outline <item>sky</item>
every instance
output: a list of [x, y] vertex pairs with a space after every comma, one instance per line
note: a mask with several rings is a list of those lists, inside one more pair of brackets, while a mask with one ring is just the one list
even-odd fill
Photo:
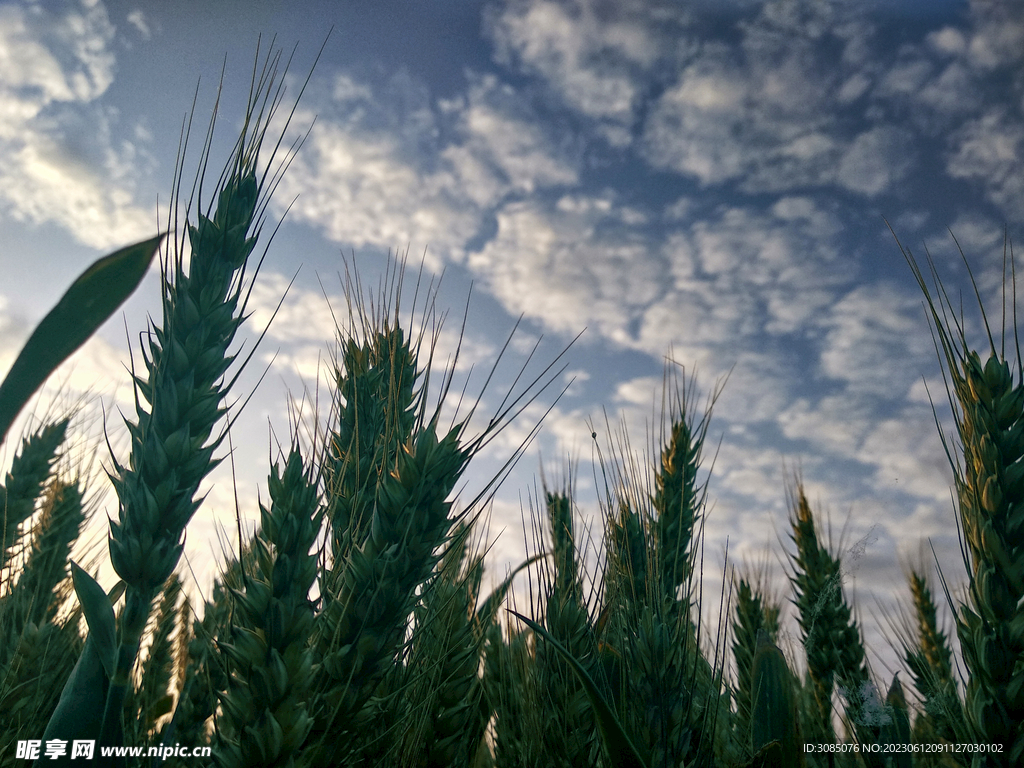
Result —
[[[786, 599], [787, 491], [798, 472], [813, 506], [831, 518], [847, 596], [857, 604], [875, 674], [887, 686], [896, 662], [881, 611], [909, 598], [900, 565], [930, 543], [952, 587], [963, 582], [948, 464], [938, 430], [953, 425], [922, 297], [892, 232], [920, 259], [929, 253], [952, 296], [963, 290], [971, 339], [982, 339], [969, 281], [952, 235], [968, 257], [986, 304], [998, 322], [1005, 234], [1020, 242], [1024, 211], [1024, 6], [1000, 2], [854, 2], [810, 0], [698, 2], [268, 2], [83, 2], [0, 2], [0, 369], [7, 369], [32, 329], [79, 273], [101, 254], [152, 235], [166, 218], [182, 123], [196, 99], [193, 139], [183, 174], [198, 172], [198, 148], [224, 74], [211, 166], [225, 162], [240, 124], [257, 44], [293, 53], [284, 102], [290, 107], [324, 44], [287, 136], [309, 132], [270, 200], [268, 221], [280, 222], [252, 293], [246, 352], [283, 302], [232, 395], [243, 409], [231, 431], [232, 456], [206, 482], [207, 502], [189, 527], [185, 552], [197, 591], [208, 591], [224, 543], [237, 547], [236, 509], [252, 531], [277, 443], [288, 443], [291, 401], [325, 386], [334, 330], [331, 311], [345, 308], [345, 264], [356, 266], [371, 295], [395, 254], [408, 253], [407, 308], [417, 268], [442, 279], [435, 306], [450, 311], [437, 349], [440, 362], [454, 351], [466, 315], [457, 375], [484, 421], [556, 359], [553, 380], [470, 466], [461, 498], [472, 498], [544, 421], [490, 505], [486, 589], [533, 552], [531, 516], [543, 475], [555, 488], [573, 475], [580, 523], [601, 538], [595, 451], [612, 457], [621, 428], [642, 460], [659, 434], [664, 370], [697, 382], [690, 403], [700, 411], [716, 392], [701, 477], [709, 479], [704, 538], [704, 616], [715, 626], [727, 550], [731, 566], [768, 561], [777, 594]], [[130, 413], [129, 352], [160, 303], [155, 269], [114, 318], [54, 376], [35, 409], [81, 401], [74, 460], [97, 471], [104, 466], [103, 419], [115, 450], [126, 443], [117, 412]], [[91, 536], [101, 543], [111, 504], [99, 480]], [[486, 374], [515, 326], [512, 342], [486, 390]], [[525, 600], [526, 577], [516, 580], [516, 595]]]

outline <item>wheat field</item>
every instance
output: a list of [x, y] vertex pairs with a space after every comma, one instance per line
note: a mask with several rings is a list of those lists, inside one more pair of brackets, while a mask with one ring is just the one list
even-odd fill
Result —
[[[350, 282], [348, 317], [324, 343], [334, 343], [332, 408], [306, 438], [297, 427], [268, 474], [269, 497], [259, 506], [259, 528], [222, 572], [205, 606], [194, 606], [183, 589], [182, 538], [200, 504], [199, 483], [224, 456], [228, 398], [240, 363], [231, 343], [245, 320], [246, 286], [259, 276], [253, 253], [265, 243], [266, 203], [290, 156], [266, 131], [280, 105], [278, 55], [255, 69], [244, 127], [205, 213], [190, 209], [184, 228], [170, 228], [162, 259], [162, 307], [133, 380], [136, 410], [126, 420], [131, 446], [108, 463], [117, 509], [97, 511], [81, 478], [61, 469], [76, 423], [64, 414], [25, 434], [4, 482], [0, 587], [0, 766], [71, 764], [74, 740], [95, 744], [97, 765], [351, 766], [723, 766], [1020, 766], [1024, 761], [1024, 370], [1019, 348], [992, 331], [988, 350], [969, 349], [961, 321], [943, 290], [905, 253], [931, 311], [959, 433], [945, 444], [955, 475], [955, 520], [962, 533], [965, 592], [955, 596], [945, 585], [962, 574], [935, 572], [925, 560], [906, 569], [910, 615], [903, 617], [903, 675], [880, 680], [870, 667], [855, 609], [843, 587], [842, 567], [797, 476], [790, 485], [789, 595], [772, 594], [762, 572], [731, 568], [723, 612], [709, 628], [701, 611], [702, 522], [710, 504], [703, 474], [705, 441], [713, 434], [713, 395], [700, 409], [697, 383], [666, 370], [663, 442], [651, 467], [609, 430], [603, 464], [601, 564], [590, 574], [573, 484], [547, 485], [530, 500], [539, 521], [533, 553], [519, 566], [535, 579], [528, 609], [508, 599], [514, 572], [483, 600], [483, 544], [476, 536], [499, 474], [472, 500], [456, 495], [483, 447], [556, 378], [551, 368], [502, 405], [476, 434], [468, 428], [475, 409], [451, 388], [454, 365], [439, 368], [432, 357], [439, 327], [430, 308], [403, 317], [401, 270], [376, 297]], [[102, 586], [69, 555], [88, 517], [106, 513], [110, 518], [107, 554], [119, 581]], [[15, 416], [36, 387], [5, 385], [0, 400]], [[959, 655], [936, 615], [945, 600], [955, 604]], [[799, 627], [799, 644], [783, 649], [779, 623], [790, 610]], [[154, 748], [160, 754], [100, 754], [101, 747]], [[44, 379], [62, 357], [40, 368]], [[146, 266], [160, 239], [148, 242]]]

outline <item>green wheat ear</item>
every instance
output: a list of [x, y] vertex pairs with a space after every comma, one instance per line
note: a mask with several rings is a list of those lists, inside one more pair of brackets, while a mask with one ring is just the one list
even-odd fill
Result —
[[164, 236], [162, 235], [125, 247], [98, 260], [83, 272], [32, 333], [0, 387], [0, 444], [5, 437], [12, 423], [26, 403], [55, 369], [78, 349], [114, 312], [140, 284]]

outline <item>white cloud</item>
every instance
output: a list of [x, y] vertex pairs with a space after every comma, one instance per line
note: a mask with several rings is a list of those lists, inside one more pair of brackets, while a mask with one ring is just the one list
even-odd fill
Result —
[[941, 445], [940, 437], [930, 417], [930, 409], [923, 407], [907, 408], [898, 418], [875, 421], [857, 454], [862, 463], [876, 466], [876, 486], [881, 487], [892, 484], [920, 499], [928, 499], [938, 506], [948, 502], [953, 481], [952, 473]]
[[528, 72], [540, 75], [570, 108], [600, 122], [600, 130], [613, 145], [622, 146], [631, 142], [629, 131], [641, 94], [640, 74], [651, 71], [656, 61], [669, 49], [669, 36], [654, 23], [650, 10], [641, 4], [618, 6], [610, 15], [600, 12], [589, 2], [567, 4], [541, 0], [530, 3], [509, 4], [499, 13], [492, 13], [486, 28], [496, 45], [498, 62], [508, 65], [517, 64]]
[[972, 3], [972, 19], [974, 23], [967, 46], [967, 54], [972, 64], [980, 68], [991, 70], [996, 68], [1018, 66], [1024, 58], [1024, 9], [1014, 4], [996, 4]]
[[[427, 103], [424, 90], [407, 76], [374, 90], [344, 74], [336, 76], [331, 98], [320, 105], [313, 131], [283, 179], [277, 198], [288, 201], [298, 195], [289, 217], [318, 225], [330, 239], [357, 247], [367, 245], [400, 249], [408, 245], [428, 248], [427, 268], [437, 272], [445, 260], [462, 261], [465, 247], [483, 225], [487, 210], [509, 194], [529, 194], [547, 186], [575, 184], [579, 177], [572, 161], [560, 155], [541, 127], [542, 123], [515, 90], [490, 77], [474, 77], [466, 97], [439, 103], [436, 110]], [[302, 125], [312, 122], [312, 111], [299, 111], [294, 123]]]
[[[1024, 16], [1019, 9], [973, 3], [965, 23], [925, 33], [894, 50], [864, 8], [807, 2], [766, 2], [732, 25], [739, 40], [710, 36], [699, 24], [700, 15], [631, 3], [599, 12], [592, 3], [536, 0], [509, 4], [489, 13], [487, 25], [500, 64], [540, 77], [564, 108], [597, 121], [588, 130], [625, 147], [638, 130], [640, 156], [653, 167], [695, 178], [704, 186], [735, 182], [745, 193], [784, 192], [798, 188], [835, 185], [868, 197], [902, 192], [910, 171], [927, 161], [915, 152], [923, 136], [949, 142], [948, 173], [976, 180], [1009, 219], [1018, 220], [1024, 193], [1020, 179], [1021, 94], [1020, 64], [1024, 58]], [[993, 71], [1008, 82], [995, 86]], [[989, 114], [1000, 109], [1008, 113], [996, 119]]]
[[[308, 139], [284, 176], [275, 197], [279, 200], [296, 200], [289, 213], [290, 220], [315, 224], [329, 239], [359, 248], [367, 245], [400, 250], [408, 246], [428, 247], [428, 269], [437, 270], [440, 265], [438, 254], [450, 257], [460, 252], [464, 244], [475, 232], [478, 224], [476, 212], [461, 203], [452, 192], [458, 185], [449, 172], [425, 173], [403, 157], [397, 139], [388, 133], [365, 131], [320, 116]], [[298, 123], [312, 122], [312, 113], [303, 112], [297, 116]]]
[[145, 15], [141, 9], [135, 9], [126, 14], [126, 21], [137, 29], [143, 40], [149, 40], [153, 36]]
[[745, 76], [725, 61], [723, 56], [696, 62], [682, 71], [675, 86], [660, 97], [647, 124], [644, 138], [646, 159], [657, 167], [667, 167], [698, 178], [704, 184], [718, 183], [739, 176], [744, 169], [747, 152], [745, 138], [738, 135], [742, 124], [750, 120], [745, 106], [750, 86]]
[[101, 168], [77, 155], [67, 143], [41, 134], [29, 136], [8, 154], [8, 162], [0, 173], [0, 188], [5, 189], [7, 208], [16, 219], [36, 223], [55, 221], [64, 226], [82, 243], [100, 249], [115, 248], [141, 239], [155, 232], [156, 222], [153, 213], [135, 205], [132, 193], [133, 183], [125, 179], [124, 185], [110, 184], [111, 178], [127, 175], [133, 153], [131, 146], [126, 146], [121, 156], [109, 151]]
[[114, 80], [114, 55], [109, 49], [115, 32], [101, 4], [84, 3], [56, 17], [38, 6], [22, 7], [9, 5], [0, 8], [0, 67], [5, 73], [0, 92], [0, 201], [15, 219], [34, 223], [55, 222], [71, 231], [80, 242], [101, 249], [136, 241], [153, 231], [153, 215], [133, 204], [134, 174], [148, 161], [138, 146], [124, 141], [119, 145], [111, 138], [111, 114], [96, 103]]
[[831, 265], [836, 257], [832, 243], [839, 226], [833, 214], [804, 198], [780, 198], [767, 213], [740, 207], [724, 208], [715, 215], [702, 217], [673, 232], [663, 244], [675, 277], [675, 289], [661, 301], [680, 317], [675, 323], [648, 318], [643, 346], [649, 350], [670, 340], [664, 336], [684, 327], [687, 340], [735, 345], [763, 330], [773, 334], [794, 332], [829, 303], [838, 276]]
[[863, 400], [855, 399], [844, 394], [824, 397], [812, 403], [807, 397], [800, 397], [788, 404], [786, 408], [779, 412], [777, 420], [783, 435], [796, 443], [805, 442], [818, 450], [825, 450], [835, 454], [852, 455], [858, 450], [866, 432], [871, 427], [872, 411]]
[[[724, 51], [708, 55], [683, 70], [676, 85], [657, 100], [646, 128], [644, 156], [651, 164], [696, 177], [703, 184], [716, 184], [739, 179], [745, 192], [779, 191], [800, 186], [835, 183], [870, 197], [889, 190], [905, 177], [913, 162], [911, 133], [891, 126], [875, 126], [852, 138], [833, 121], [837, 107], [825, 83], [835, 78], [832, 72], [817, 80], [793, 62], [780, 63], [778, 71], [740, 69]], [[840, 90], [838, 102], [855, 99], [867, 86], [867, 81], [850, 79]]]
[[962, 54], [966, 50], [967, 44], [964, 33], [960, 30], [953, 27], [948, 26], [929, 34], [926, 39], [928, 43], [937, 51], [943, 54], [954, 56]]
[[826, 331], [820, 358], [823, 374], [843, 382], [848, 390], [893, 398], [903, 398], [933, 358], [934, 350], [925, 332], [920, 298], [899, 293], [892, 286], [883, 283], [861, 285], [842, 297], [819, 323]]
[[913, 147], [912, 136], [906, 131], [888, 126], [878, 126], [858, 135], [843, 155], [837, 174], [839, 183], [851, 190], [870, 197], [889, 191], [906, 176], [913, 162]]
[[1019, 111], [1011, 112], [1002, 108], [992, 108], [980, 117], [968, 122], [950, 138], [951, 151], [947, 164], [948, 173], [953, 177], [970, 179], [980, 183], [986, 195], [1012, 221], [1022, 220], [1021, 205], [1024, 200], [1024, 119]]
[[0, 47], [6, 88], [41, 107], [53, 101], [90, 101], [103, 93], [113, 80], [114, 56], [107, 48], [114, 31], [103, 8], [100, 4], [83, 2], [80, 6], [59, 17], [51, 16], [41, 8], [9, 5], [0, 9]]
[[470, 254], [467, 263], [470, 269], [486, 277], [489, 289], [513, 315], [521, 313], [543, 320], [550, 328], [573, 335], [589, 324], [622, 345], [629, 341], [629, 325], [641, 309], [659, 295], [664, 265], [651, 255], [639, 233], [599, 229], [608, 220], [611, 208], [604, 199], [570, 195], [551, 208], [540, 202], [509, 203], [498, 212], [498, 233], [479, 252]]
[[461, 118], [468, 141], [461, 148], [468, 148], [474, 155], [500, 170], [511, 189], [530, 194], [538, 187], [575, 184], [578, 179], [575, 169], [566, 161], [556, 156], [541, 131], [540, 122], [531, 114], [516, 114], [516, 94], [510, 87], [498, 85], [494, 77], [486, 77], [470, 94], [467, 107]]
[[877, 58], [870, 49], [870, 25], [860, 15], [828, 5], [808, 3], [764, 3], [757, 14], [735, 24], [740, 42], [709, 40], [680, 61], [672, 83], [652, 104], [644, 127], [643, 156], [654, 167], [673, 170], [696, 177], [703, 185], [737, 180], [747, 192], [779, 191], [801, 186], [833, 183], [835, 167], [850, 137], [842, 109], [860, 99], [873, 85]]

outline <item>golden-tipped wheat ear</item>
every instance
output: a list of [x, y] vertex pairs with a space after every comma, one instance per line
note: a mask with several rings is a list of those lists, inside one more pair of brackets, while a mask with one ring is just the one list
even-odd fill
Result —
[[946, 634], [939, 626], [936, 607], [924, 568], [920, 566], [912, 566], [907, 569], [907, 577], [911, 595], [915, 620], [913, 628], [907, 627], [902, 640], [903, 657], [914, 684], [922, 699], [922, 711], [915, 724], [916, 741], [936, 743], [941, 740], [954, 744], [969, 737], [953, 674], [953, 654]]
[[[74, 627], [56, 623], [58, 610], [67, 596], [65, 566], [70, 546], [79, 534], [85, 513], [80, 486], [59, 476], [54, 466], [64, 442], [68, 422], [67, 418], [44, 426], [24, 440], [0, 493], [6, 499], [12, 534], [4, 552], [4, 578], [0, 579], [0, 710], [8, 718], [8, 726], [0, 736], [0, 756], [13, 747], [15, 737], [49, 715], [48, 705], [52, 708], [82, 644]], [[40, 514], [35, 525], [29, 525], [37, 508]], [[16, 582], [12, 579], [15, 572], [20, 574]], [[16, 520], [23, 522], [19, 532]]]
[[[1024, 366], [1017, 338], [1015, 277], [1010, 278], [1013, 291], [1012, 320], [1016, 361], [1012, 371], [1005, 350], [1006, 255], [1004, 250], [1003, 313], [1004, 326], [998, 351], [976, 284], [975, 290], [989, 347], [985, 361], [968, 343], [965, 329], [932, 269], [939, 298], [935, 298], [910, 252], [903, 251], [925, 296], [940, 355], [963, 455], [961, 462], [946, 444], [954, 473], [959, 527], [962, 532], [962, 549], [969, 580], [967, 599], [957, 615], [957, 631], [968, 676], [964, 702], [965, 714], [972, 738], [978, 742], [999, 745], [1001, 752], [986, 757], [992, 765], [1019, 765], [1024, 756], [1024, 619]], [[1008, 265], [1014, 267], [1011, 250]]]
[[15, 457], [0, 492], [0, 517], [2, 538], [0, 538], [0, 570], [7, 566], [7, 554], [14, 543], [20, 525], [34, 513], [36, 503], [58, 457], [57, 450], [65, 440], [68, 424], [67, 419], [45, 426], [33, 435], [25, 438], [20, 451]]

